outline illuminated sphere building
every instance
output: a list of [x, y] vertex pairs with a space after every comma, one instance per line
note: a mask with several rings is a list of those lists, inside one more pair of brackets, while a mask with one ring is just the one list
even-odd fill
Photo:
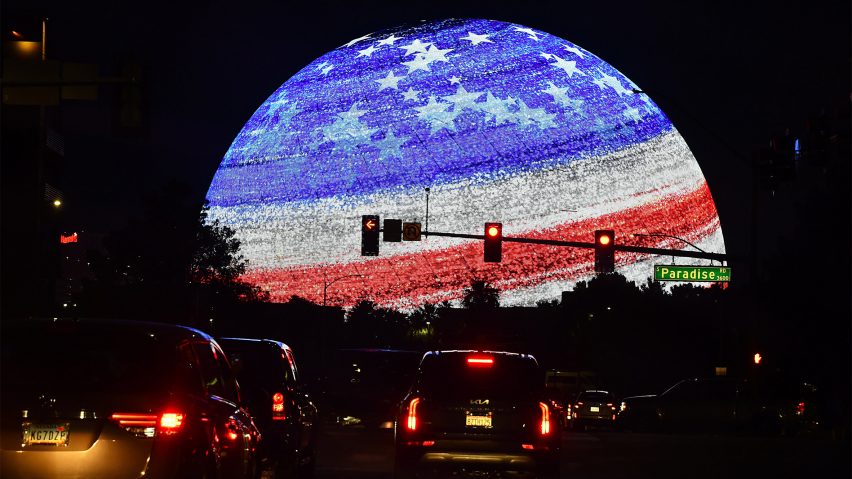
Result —
[[[615, 229], [617, 243], [689, 250], [687, 243], [664, 237], [633, 237], [631, 233], [658, 233], [680, 237], [708, 251], [724, 253], [724, 241], [716, 208], [704, 176], [683, 138], [656, 105], [627, 78], [593, 54], [563, 39], [529, 28], [497, 21], [451, 19], [392, 29], [359, 37], [320, 57], [290, 78], [259, 107], [230, 146], [209, 188], [210, 216], [235, 229], [250, 267], [243, 279], [267, 290], [274, 301], [286, 301], [294, 294], [321, 304], [326, 289], [329, 304], [351, 306], [365, 298], [380, 305], [407, 309], [427, 303], [458, 300], [473, 279], [485, 279], [501, 290], [502, 305], [529, 305], [558, 296], [595, 272], [592, 250], [504, 242], [502, 263], [483, 263], [483, 241], [431, 236], [419, 242], [381, 243], [380, 257], [360, 257], [360, 217], [368, 213], [426, 224], [426, 191], [429, 187], [429, 230], [482, 235], [484, 222], [503, 222], [503, 235], [592, 242], [595, 229]], [[643, 281], [653, 275], [653, 264], [670, 259], [617, 252], [617, 270], [632, 280]]]

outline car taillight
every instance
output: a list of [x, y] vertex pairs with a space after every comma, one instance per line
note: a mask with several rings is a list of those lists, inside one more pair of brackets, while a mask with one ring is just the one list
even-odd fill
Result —
[[541, 418], [540, 430], [542, 435], [546, 435], [550, 433], [550, 414], [549, 407], [544, 403], [540, 401], [539, 406], [541, 410], [542, 417]]
[[183, 423], [184, 415], [180, 413], [170, 412], [166, 412], [161, 415], [159, 422], [159, 427], [158, 432], [166, 434], [174, 434], [179, 431]]
[[796, 414], [799, 415], [803, 415], [805, 411], [805, 406], [806, 406], [805, 402], [799, 402], [796, 407]]
[[467, 358], [467, 363], [469, 367], [490, 367], [494, 364], [494, 359], [489, 356], [471, 356]]
[[157, 434], [169, 435], [174, 434], [180, 430], [184, 417], [183, 413], [169, 412], [159, 415], [147, 413], [115, 413], [111, 415], [110, 419], [118, 423], [119, 426], [138, 437], [153, 437]]
[[281, 392], [276, 392], [272, 397], [272, 420], [286, 420], [286, 415], [284, 401], [284, 396]]
[[420, 401], [420, 397], [411, 399], [408, 407], [407, 422], [406, 426], [409, 431], [415, 431], [417, 427], [417, 417], [416, 412], [417, 406]]

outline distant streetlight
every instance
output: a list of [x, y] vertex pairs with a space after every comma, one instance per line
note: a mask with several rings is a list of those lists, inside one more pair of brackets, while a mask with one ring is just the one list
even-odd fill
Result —
[[329, 281], [326, 279], [323, 286], [323, 307], [325, 307], [327, 303], [327, 291], [330, 286], [339, 281], [346, 278], [353, 277], [362, 277], [362, 274], [350, 274], [348, 275], [342, 276]]
[[59, 208], [62, 204], [61, 200], [57, 199], [55, 199], [52, 203], [54, 207]]
[[[676, 236], [667, 234], [659, 233], [633, 233], [632, 236], [637, 237], [662, 237], [674, 239], [678, 240], [690, 246], [703, 253], [707, 253], [707, 252], [694, 244], [683, 238]], [[710, 259], [714, 262], [715, 260]]]

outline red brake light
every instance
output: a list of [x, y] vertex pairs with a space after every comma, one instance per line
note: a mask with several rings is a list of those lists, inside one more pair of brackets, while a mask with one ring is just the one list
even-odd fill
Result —
[[541, 402], [539, 404], [542, 414], [540, 429], [542, 435], [546, 435], [550, 433], [550, 414], [549, 407], [545, 403]]
[[486, 356], [471, 356], [467, 358], [467, 362], [468, 366], [475, 367], [491, 367], [494, 361], [492, 357]]
[[181, 413], [171, 412], [167, 412], [160, 415], [145, 413], [115, 413], [110, 416], [110, 419], [118, 423], [119, 426], [139, 437], [154, 437], [155, 433], [169, 435], [177, 433], [180, 429], [185, 416]]
[[161, 415], [159, 422], [159, 431], [168, 434], [174, 434], [181, 428], [184, 417], [184, 415], [180, 413], [176, 413], [168, 412]]
[[415, 431], [417, 427], [417, 421], [416, 412], [417, 406], [420, 401], [420, 398], [414, 398], [409, 402], [407, 421], [407, 429], [411, 431]]
[[123, 427], [155, 427], [157, 424], [157, 416], [153, 414], [116, 413], [111, 416], [111, 420], [118, 422], [119, 425]]
[[533, 450], [534, 448], [535, 447], [531, 444], [522, 444], [522, 448], [526, 450]]
[[276, 392], [272, 397], [272, 420], [285, 420], [286, 416], [284, 404], [284, 395], [280, 392]]

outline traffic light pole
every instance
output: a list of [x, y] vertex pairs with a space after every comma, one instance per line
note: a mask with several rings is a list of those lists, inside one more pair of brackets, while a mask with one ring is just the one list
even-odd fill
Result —
[[[679, 250], [660, 248], [653, 248], [615, 244], [613, 248], [617, 251], [648, 254], [696, 258], [723, 261], [728, 261], [728, 255], [726, 254]], [[582, 242], [516, 237], [507, 237], [502, 237], [502, 242], [509, 242], [555, 246], [595, 249], [595, 244], [591, 242]], [[451, 233], [425, 231], [421, 233], [425, 236], [434, 236], [485, 240], [485, 235]]]

